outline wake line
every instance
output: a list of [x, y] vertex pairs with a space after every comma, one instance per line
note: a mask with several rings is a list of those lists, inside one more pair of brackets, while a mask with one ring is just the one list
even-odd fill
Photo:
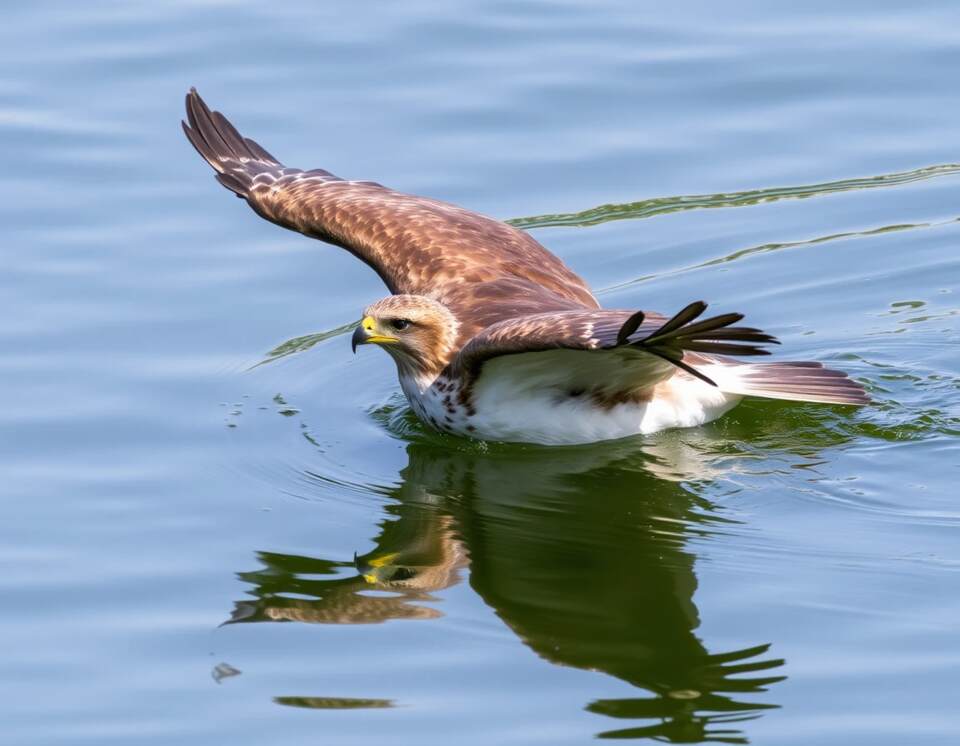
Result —
[[817, 184], [763, 189], [706, 195], [686, 195], [656, 198], [628, 203], [603, 205], [576, 213], [549, 214], [511, 219], [506, 222], [518, 228], [527, 229], [564, 226], [571, 227], [585, 227], [618, 220], [640, 219], [681, 211], [746, 206], [788, 199], [800, 199], [857, 190], [896, 186], [960, 173], [960, 164], [942, 164], [901, 172], [869, 177], [856, 178]]
[[358, 326], [359, 321], [354, 321], [323, 332], [304, 335], [287, 340], [268, 352], [266, 358], [248, 368], [248, 372], [253, 369], [286, 357], [308, 350], [321, 342], [346, 334]]
[[664, 277], [679, 275], [717, 265], [736, 261], [756, 254], [767, 253], [784, 249], [800, 248], [840, 240], [865, 238], [887, 233], [940, 227], [960, 222], [960, 217], [936, 222], [906, 223], [889, 225], [858, 231], [841, 232], [797, 241], [768, 243], [738, 250], [727, 255], [695, 264], [653, 274], [636, 277], [626, 281], [599, 289], [595, 293], [602, 295], [634, 285]]

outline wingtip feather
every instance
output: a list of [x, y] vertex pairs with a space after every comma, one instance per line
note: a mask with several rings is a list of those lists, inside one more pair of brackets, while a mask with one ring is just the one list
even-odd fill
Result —
[[240, 196], [246, 197], [255, 177], [260, 173], [272, 171], [283, 167], [274, 157], [251, 139], [243, 137], [224, 115], [217, 111], [212, 111], [197, 91], [196, 87], [191, 87], [185, 98], [186, 120], [181, 120], [181, 126], [187, 138], [197, 151], [215, 171], [219, 182]]

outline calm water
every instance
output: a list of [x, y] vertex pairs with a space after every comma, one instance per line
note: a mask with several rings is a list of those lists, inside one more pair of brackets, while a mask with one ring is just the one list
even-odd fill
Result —
[[[13, 744], [580, 744], [599, 737], [768, 744], [956, 744], [960, 659], [960, 447], [960, 132], [960, 9], [944, 2], [806, 2], [802, 11], [771, 3], [383, 3], [37, 3], [5, 7], [0, 39], [1, 244], [0, 383], [1, 741]], [[179, 132], [183, 94], [191, 84], [284, 161], [444, 198], [524, 225], [588, 279], [607, 305], [670, 311], [701, 297], [781, 337], [784, 357], [828, 361], [866, 383], [878, 403], [863, 410], [751, 401], [709, 427], [577, 449], [488, 446], [426, 434], [404, 408], [389, 359], [372, 349], [353, 357], [343, 329], [384, 292], [375, 275], [345, 253], [268, 225], [218, 186]]]

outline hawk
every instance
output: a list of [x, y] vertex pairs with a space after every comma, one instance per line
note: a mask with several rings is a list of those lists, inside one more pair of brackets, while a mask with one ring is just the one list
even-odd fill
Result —
[[214, 170], [216, 179], [266, 220], [343, 248], [373, 268], [392, 294], [366, 308], [352, 339], [352, 345], [378, 344], [394, 359], [403, 391], [417, 416], [436, 430], [485, 440], [555, 444], [586, 443], [703, 424], [724, 414], [745, 396], [852, 405], [869, 403], [865, 390], [845, 374], [812, 362], [747, 362], [736, 359], [769, 354], [764, 346], [778, 341], [756, 328], [738, 326], [743, 314], [727, 313], [704, 319], [705, 302], [692, 302], [670, 318], [651, 311], [603, 309], [585, 282], [526, 232], [463, 208], [437, 200], [405, 194], [370, 181], [345, 180], [323, 169], [304, 170], [285, 166], [253, 140], [243, 137], [221, 113], [210, 110], [194, 88], [186, 96], [185, 136]]

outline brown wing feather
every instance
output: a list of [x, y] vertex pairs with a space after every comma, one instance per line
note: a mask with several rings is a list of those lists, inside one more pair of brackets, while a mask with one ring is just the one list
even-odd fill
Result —
[[690, 351], [748, 356], [769, 354], [760, 345], [779, 343], [774, 337], [752, 328], [730, 326], [743, 318], [741, 314], [726, 314], [702, 321], [694, 321], [708, 308], [705, 303], [698, 301], [687, 306], [669, 320], [657, 313], [643, 313], [619, 310], [573, 310], [527, 315], [501, 321], [485, 329], [466, 344], [451, 364], [453, 374], [476, 378], [486, 360], [506, 355], [561, 349], [593, 351], [628, 349], [652, 355], [712, 385], [716, 384], [685, 360], [685, 352]]
[[444, 202], [400, 193], [371, 182], [346, 181], [325, 171], [286, 168], [254, 141], [245, 138], [218, 112], [212, 112], [193, 88], [186, 98], [188, 123], [183, 123], [185, 134], [200, 154], [216, 171], [219, 182], [246, 200], [259, 215], [284, 227], [343, 247], [371, 266], [393, 293], [426, 294], [452, 306], [468, 304], [475, 294], [458, 293], [458, 287], [498, 282], [497, 298], [506, 310], [508, 298], [539, 302], [541, 311], [565, 306], [595, 309], [600, 307], [584, 281], [525, 232], [496, 220]]

